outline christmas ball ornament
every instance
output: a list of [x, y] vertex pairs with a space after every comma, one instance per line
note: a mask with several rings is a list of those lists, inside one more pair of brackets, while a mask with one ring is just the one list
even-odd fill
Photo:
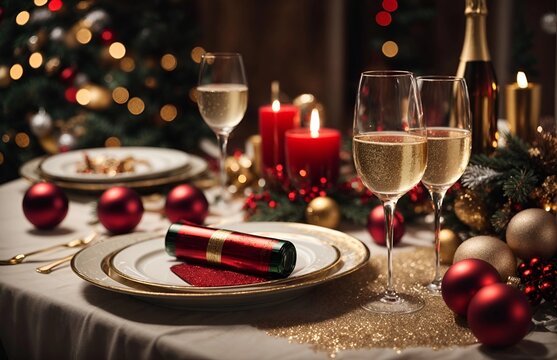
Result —
[[471, 300], [468, 308], [467, 317], [468, 324], [472, 332], [478, 339], [482, 343], [489, 346], [498, 347], [506, 347], [517, 343], [527, 334], [530, 326], [532, 316], [530, 306], [524, 295], [516, 289], [504, 284], [494, 284], [481, 288]]
[[515, 275], [517, 265], [515, 256], [507, 244], [500, 239], [490, 236], [476, 236], [464, 241], [457, 249], [454, 255], [454, 262], [472, 258], [483, 260], [487, 262], [497, 269], [500, 275], [502, 280], [506, 281], [507, 277]]
[[69, 133], [62, 133], [58, 139], [57, 143], [59, 152], [66, 152], [71, 150], [75, 147], [76, 141], [75, 136]]
[[208, 212], [209, 204], [203, 192], [194, 186], [186, 184], [182, 184], [175, 187], [168, 193], [165, 205], [165, 213], [168, 219], [173, 223], [181, 221], [186, 221], [198, 224], [203, 224]]
[[442, 264], [453, 264], [454, 255], [457, 249], [461, 243], [460, 239], [456, 233], [449, 229], [442, 229], [439, 234], [440, 248], [440, 260]]
[[477, 231], [483, 231], [487, 229], [489, 222], [487, 212], [480, 196], [471, 190], [467, 189], [460, 192], [455, 199], [454, 204], [454, 210], [458, 219], [468, 226]]
[[[385, 238], [386, 234], [385, 229], [384, 209], [381, 204], [372, 209], [368, 217], [367, 229], [375, 243], [381, 246], [386, 246]], [[393, 220], [393, 245], [397, 245], [399, 243], [405, 232], [404, 217], [400, 212], [396, 211]]]
[[46, 182], [41, 182], [30, 187], [25, 193], [22, 204], [24, 215], [34, 226], [40, 229], [51, 229], [58, 225], [66, 216], [68, 209], [68, 199], [62, 190], [54, 184]]
[[306, 221], [310, 224], [334, 229], [339, 225], [341, 217], [340, 209], [337, 203], [331, 198], [324, 196], [319, 196], [310, 201], [307, 206], [305, 212]]
[[115, 234], [128, 232], [134, 229], [140, 221], [144, 211], [141, 199], [137, 193], [131, 189], [121, 186], [115, 186], [105, 191], [100, 198], [97, 207], [97, 215], [100, 222], [106, 229]]
[[41, 108], [38, 113], [33, 115], [30, 120], [30, 127], [32, 132], [38, 137], [43, 137], [49, 134], [52, 130], [52, 119], [50, 115], [46, 112], [44, 108]]
[[483, 287], [500, 282], [500, 278], [496, 269], [491, 265], [483, 260], [475, 259], [467, 259], [455, 263], [448, 269], [443, 278], [441, 289], [443, 299], [448, 307], [454, 312], [461, 316], [466, 316], [469, 304], [474, 295]]
[[551, 258], [557, 253], [557, 221], [552, 214], [541, 209], [533, 208], [521, 211], [512, 217], [507, 227], [506, 234], [506, 239], [509, 246], [515, 255], [524, 260], [528, 260], [534, 257], [538, 257], [546, 260]]

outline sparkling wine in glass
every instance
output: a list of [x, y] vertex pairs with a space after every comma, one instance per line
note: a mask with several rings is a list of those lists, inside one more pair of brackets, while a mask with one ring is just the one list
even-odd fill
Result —
[[217, 198], [216, 208], [222, 208], [226, 210], [230, 196], [226, 188], [226, 179], [225, 162], [229, 135], [242, 119], [247, 107], [248, 89], [242, 57], [239, 53], [206, 53], [202, 58], [197, 89], [197, 102], [199, 110], [205, 122], [216, 134], [220, 151], [220, 171], [219, 176], [221, 188], [220, 194]]
[[440, 294], [442, 277], [440, 270], [440, 244], [439, 235], [441, 228], [441, 211], [443, 200], [447, 190], [458, 180], [465, 170], [470, 158], [471, 150], [471, 118], [467, 87], [464, 79], [450, 76], [426, 76], [416, 78], [423, 106], [424, 119], [426, 123], [428, 138], [427, 142], [428, 152], [427, 169], [421, 181], [430, 193], [434, 207], [435, 266], [435, 273], [433, 281], [425, 286], [432, 294]]
[[413, 295], [396, 293], [393, 283], [392, 257], [393, 239], [393, 217], [398, 199], [415, 186], [421, 179], [426, 169], [427, 157], [427, 142], [426, 129], [423, 122], [421, 104], [414, 77], [409, 71], [369, 71], [361, 74], [354, 114], [353, 152], [356, 169], [364, 185], [382, 201], [385, 215], [387, 254], [387, 283], [385, 292], [371, 299], [361, 306], [368, 311], [379, 313], [409, 313], [417, 311], [424, 306], [423, 300]]

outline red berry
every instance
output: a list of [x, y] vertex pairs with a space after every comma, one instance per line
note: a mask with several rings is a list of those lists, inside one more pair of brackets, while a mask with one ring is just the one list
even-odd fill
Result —
[[542, 296], [539, 290], [535, 285], [529, 284], [523, 289], [523, 293], [525, 294], [528, 299], [529, 303], [533, 306], [537, 305], [541, 302], [542, 298]]
[[542, 295], [545, 300], [550, 301], [555, 298], [556, 291], [555, 287], [556, 285], [555, 281], [545, 280], [543, 282], [542, 280], [538, 286], [538, 288]]

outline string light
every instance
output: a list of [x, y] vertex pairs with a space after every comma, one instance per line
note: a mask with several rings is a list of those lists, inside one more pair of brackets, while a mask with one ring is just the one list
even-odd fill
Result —
[[78, 90], [75, 95], [76, 100], [79, 104], [84, 106], [89, 104], [91, 101], [91, 94], [89, 90], [84, 88], [82, 88]]
[[114, 101], [119, 104], [123, 104], [127, 102], [129, 98], [129, 93], [127, 89], [123, 87], [118, 87], [113, 90], [112, 95]]
[[77, 31], [75, 36], [77, 41], [82, 44], [86, 44], [90, 42], [92, 38], [92, 33], [89, 29], [85, 28], [82, 28]]
[[170, 71], [174, 70], [177, 66], [177, 60], [175, 56], [171, 54], [166, 54], [162, 56], [161, 61], [161, 66], [164, 70], [169, 71]]
[[176, 118], [177, 114], [177, 109], [174, 105], [170, 104], [166, 104], [161, 108], [160, 113], [161, 118], [165, 121], [170, 122], [174, 120]]
[[189, 92], [189, 97], [192, 102], [197, 103], [197, 89], [195, 88], [191, 88]]
[[204, 48], [197, 46], [199, 47], [194, 47], [191, 52], [191, 56], [192, 60], [196, 63], [200, 63], [202, 58], [202, 57], [206, 52]]
[[126, 52], [126, 48], [125, 47], [122, 43], [118, 42], [115, 42], [110, 45], [109, 49], [109, 53], [112, 57], [116, 59], [120, 59], [124, 57]]
[[143, 101], [138, 97], [133, 97], [128, 101], [128, 105], [127, 106], [130, 113], [134, 115], [138, 115], [142, 113], [145, 109], [145, 105]]
[[375, 19], [377, 24], [384, 27], [390, 25], [392, 18], [389, 12], [383, 11], [379, 11], [381, 12], [378, 12]]
[[383, 0], [382, 2], [382, 6], [386, 11], [393, 12], [397, 10], [398, 6], [397, 0]]
[[50, 0], [49, 4], [48, 5], [49, 10], [53, 12], [59, 11], [62, 7], [63, 6], [63, 2], [60, 0]]
[[124, 57], [120, 62], [120, 67], [123, 71], [128, 72], [132, 72], [135, 68], [135, 61], [130, 57]]
[[26, 133], [20, 132], [21, 133], [17, 133], [15, 137], [15, 142], [17, 146], [21, 148], [25, 148], [29, 146], [30, 141], [29, 137]]
[[398, 44], [393, 41], [387, 41], [383, 44], [382, 49], [382, 51], [385, 56], [390, 58], [395, 57], [398, 53]]
[[38, 52], [34, 52], [36, 53], [31, 54], [29, 58], [29, 63], [32, 68], [38, 68], [42, 65], [43, 61], [43, 56]]
[[13, 80], [17, 80], [21, 78], [23, 74], [23, 67], [19, 64], [14, 64], [10, 69], [10, 76]]
[[44, 6], [46, 4], [48, 0], [34, 0], [34, 4], [39, 7], [42, 6]]
[[121, 141], [117, 137], [111, 136], [105, 140], [105, 147], [120, 147], [121, 145]]
[[26, 11], [21, 11], [16, 17], [16, 24], [20, 25], [21, 26], [25, 25], [29, 20], [30, 18], [30, 13]]

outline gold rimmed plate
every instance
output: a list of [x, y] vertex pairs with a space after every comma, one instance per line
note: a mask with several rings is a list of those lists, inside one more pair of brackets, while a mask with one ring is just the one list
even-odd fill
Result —
[[369, 258], [369, 252], [366, 246], [356, 238], [335, 230], [305, 224], [274, 222], [254, 222], [222, 225], [225, 229], [249, 233], [269, 233], [298, 234], [314, 237], [327, 244], [336, 247], [340, 253], [340, 264], [322, 277], [304, 279], [298, 282], [279, 284], [268, 286], [243, 288], [226, 291], [219, 289], [209, 289], [205, 291], [176, 292], [134, 287], [123, 283], [112, 277], [110, 268], [104, 260], [112, 254], [128, 246], [144, 241], [158, 238], [161, 234], [149, 233], [138, 233], [118, 236], [101, 241], [77, 253], [72, 260], [72, 269], [76, 274], [89, 283], [106, 290], [131, 295], [147, 301], [168, 306], [192, 309], [215, 310], [228, 310], [249, 307], [267, 306], [288, 300], [296, 297], [316, 286], [347, 275], [363, 267]]
[[189, 180], [201, 174], [207, 170], [207, 165], [206, 161], [199, 157], [190, 154], [188, 164], [183, 168], [173, 172], [154, 178], [125, 181], [114, 179], [113, 182], [109, 182], [67, 181], [49, 178], [42, 173], [40, 166], [45, 157], [37, 158], [24, 163], [20, 170], [20, 175], [24, 178], [32, 182], [38, 182], [47, 179], [64, 189], [77, 191], [92, 192], [104, 191], [113, 186], [124, 186], [135, 189], [149, 189]]
[[184, 292], [232, 291], [239, 289], [261, 288], [267, 286], [273, 286], [303, 281], [324, 276], [340, 264], [340, 252], [336, 247], [322, 242], [318, 238], [306, 235], [289, 233], [281, 233], [257, 232], [252, 234], [291, 241], [295, 245], [297, 252], [297, 259], [295, 268], [288, 278], [280, 279], [274, 279], [254, 284], [214, 287], [204, 287], [192, 286], [173, 273], [170, 268], [183, 262], [167, 254], [164, 248], [164, 237], [143, 241], [126, 247], [108, 256], [103, 259], [103, 267], [108, 266], [112, 277], [130, 286], [160, 291]]

